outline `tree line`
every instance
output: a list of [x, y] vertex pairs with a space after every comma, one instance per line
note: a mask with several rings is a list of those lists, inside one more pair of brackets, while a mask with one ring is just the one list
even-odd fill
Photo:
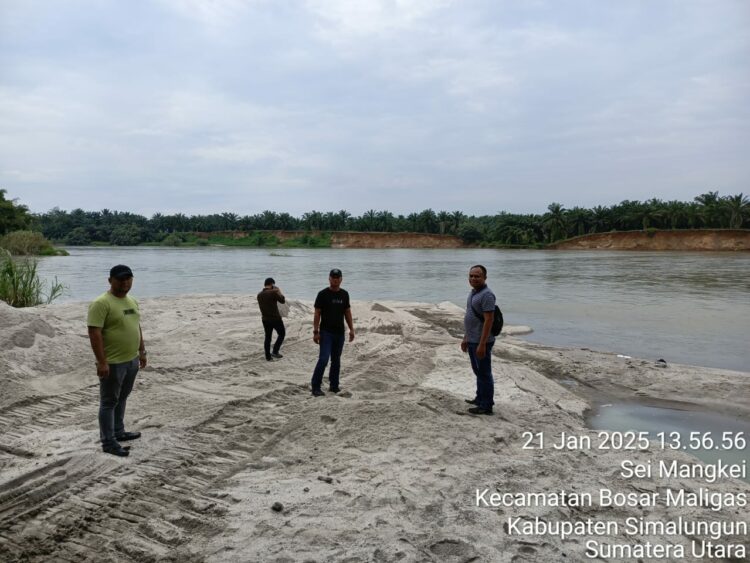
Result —
[[[718, 192], [709, 192], [699, 195], [689, 202], [665, 201], [655, 198], [643, 202], [626, 200], [616, 205], [566, 209], [560, 203], [551, 203], [544, 214], [514, 214], [503, 212], [493, 215], [471, 216], [459, 211], [436, 211], [429, 209], [404, 215], [396, 215], [388, 211], [370, 210], [357, 217], [343, 210], [336, 212], [309, 211], [299, 217], [267, 210], [257, 214], [241, 216], [230, 212], [205, 215], [165, 214], [157, 213], [149, 218], [133, 213], [107, 210], [95, 211], [53, 209], [42, 214], [29, 214], [26, 208], [4, 199], [5, 190], [0, 190], [0, 235], [20, 225], [41, 232], [49, 239], [71, 245], [85, 245], [100, 241], [118, 246], [179, 240], [180, 233], [236, 231], [248, 232], [274, 230], [311, 231], [404, 232], [457, 235], [466, 243], [511, 246], [540, 246], [570, 237], [593, 233], [657, 229], [750, 228], [750, 200], [742, 194], [721, 197]], [[6, 217], [7, 204], [20, 211], [13, 221]]]

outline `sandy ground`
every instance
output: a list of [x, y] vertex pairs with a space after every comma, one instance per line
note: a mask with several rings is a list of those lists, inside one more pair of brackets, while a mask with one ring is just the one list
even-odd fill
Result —
[[[591, 350], [551, 348], [504, 334], [495, 349], [496, 415], [468, 416], [463, 398], [473, 397], [474, 378], [459, 347], [463, 312], [453, 304], [353, 302], [357, 338], [343, 350], [342, 394], [311, 398], [308, 384], [318, 351], [311, 338], [312, 310], [310, 302], [292, 302], [282, 360], [266, 363], [262, 351], [262, 328], [253, 296], [194, 296], [140, 301], [150, 364], [140, 375], [128, 404], [127, 428], [144, 432], [125, 460], [101, 453], [97, 440], [98, 385], [85, 327], [86, 304], [64, 304], [17, 311], [0, 303], [0, 560], [5, 561], [517, 561], [585, 561], [585, 537], [509, 534], [508, 518], [621, 520], [632, 515], [664, 520], [680, 517], [727, 522], [750, 519], [748, 507], [603, 507], [477, 507], [476, 489], [504, 492], [594, 492], [604, 487], [619, 492], [655, 492], [669, 486], [694, 491], [702, 488], [736, 497], [750, 492], [749, 484], [732, 478], [710, 485], [698, 479], [624, 479], [618, 470], [623, 459], [694, 459], [681, 452], [523, 449], [523, 431], [596, 437], [584, 424], [584, 414], [597, 396], [666, 399], [750, 418], [750, 377], [743, 373], [675, 365], [660, 369], [650, 360], [625, 359]], [[686, 545], [694, 538], [678, 535], [650, 540]], [[606, 540], [636, 543], [647, 540], [620, 535]], [[747, 535], [722, 540], [747, 545]]]

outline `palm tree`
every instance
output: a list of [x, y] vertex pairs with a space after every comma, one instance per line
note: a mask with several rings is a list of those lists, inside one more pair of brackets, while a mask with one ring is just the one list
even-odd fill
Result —
[[376, 220], [377, 214], [376, 210], [370, 209], [363, 214], [362, 218], [364, 227], [366, 231], [373, 231], [377, 230]]
[[277, 215], [277, 225], [279, 229], [286, 230], [293, 230], [297, 228], [298, 224], [298, 220], [292, 216], [287, 212], [283, 212]]
[[706, 207], [710, 207], [719, 204], [719, 191], [710, 192], [710, 191], [695, 197], [693, 200], [699, 203]]
[[437, 217], [435, 213], [432, 209], [427, 209], [418, 214], [418, 218], [419, 232], [430, 233], [435, 233], [438, 229], [437, 221]]
[[303, 213], [302, 220], [306, 230], [320, 230], [322, 225], [323, 215], [321, 212], [313, 210], [314, 211]]
[[652, 222], [662, 217], [662, 210], [655, 208], [647, 203], [643, 203], [632, 211], [631, 219], [636, 220], [641, 224], [644, 231], [648, 229]]
[[408, 215], [405, 219], [406, 227], [406, 232], [418, 232], [418, 227], [419, 215], [414, 212]]
[[709, 191], [694, 198], [694, 201], [700, 204], [704, 223], [708, 227], [715, 227], [720, 226], [720, 218], [719, 207], [720, 199], [718, 195], [718, 191], [713, 192]]
[[272, 211], [268, 210], [264, 210], [258, 219], [258, 228], [264, 230], [273, 230], [277, 228], [278, 217], [276, 213]]
[[728, 196], [721, 199], [721, 205], [729, 215], [729, 227], [733, 229], [741, 229], [746, 216], [750, 215], [750, 200], [741, 193], [734, 196]]
[[238, 221], [239, 218], [237, 214], [229, 212], [225, 212], [221, 214], [222, 224], [223, 230], [236, 230]]
[[163, 214], [159, 212], [153, 214], [150, 221], [153, 231], [158, 232], [164, 232], [168, 229], [165, 229], [164, 218]]
[[452, 229], [454, 234], [457, 234], [460, 228], [461, 224], [466, 217], [461, 211], [454, 211], [451, 215], [453, 222]]
[[[188, 229], [188, 219], [183, 213], [178, 213], [164, 217], [164, 222], [170, 232], [183, 232], [191, 230], [199, 230], [197, 229]], [[109, 214], [109, 210], [102, 210], [102, 216], [105, 217], [105, 213]], [[106, 221], [111, 224], [114, 223], [110, 220]], [[114, 214], [110, 214], [110, 217], [114, 217]]]
[[669, 223], [672, 230], [677, 229], [681, 220], [687, 218], [687, 207], [683, 202], [672, 200], [663, 205], [663, 214]]
[[458, 236], [462, 238], [463, 242], [469, 244], [473, 244], [481, 241], [484, 237], [483, 227], [475, 222], [465, 222], [462, 226], [458, 234]]
[[560, 239], [566, 232], [566, 223], [565, 210], [561, 204], [557, 203], [553, 203], [548, 206], [548, 213], [544, 214], [543, 223], [544, 227], [550, 232], [549, 241], [553, 242]]
[[386, 210], [377, 212], [377, 218], [379, 225], [380, 230], [384, 232], [389, 232], [393, 231], [394, 217], [392, 213]]
[[592, 213], [590, 210], [576, 206], [572, 209], [566, 212], [566, 219], [570, 230], [569, 234], [572, 236], [578, 236], [586, 234], [588, 227], [591, 222]]
[[437, 213], [437, 219], [439, 227], [439, 232], [441, 235], [445, 234], [446, 226], [448, 225], [451, 215], [445, 211], [441, 211]]
[[344, 210], [341, 210], [337, 213], [339, 229], [343, 230], [347, 230], [350, 222], [351, 214]]
[[612, 229], [611, 210], [607, 207], [597, 206], [592, 209], [591, 226], [591, 231], [592, 233], [608, 231]]

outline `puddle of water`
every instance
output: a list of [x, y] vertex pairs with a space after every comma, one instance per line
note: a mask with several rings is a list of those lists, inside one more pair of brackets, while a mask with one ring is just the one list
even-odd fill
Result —
[[[721, 449], [722, 433], [729, 432], [736, 434], [741, 433], [746, 442], [750, 441], [750, 422], [732, 416], [715, 413], [671, 408], [648, 406], [637, 403], [616, 403], [599, 406], [587, 421], [590, 428], [597, 430], [620, 431], [647, 431], [653, 441], [659, 432], [663, 432], [667, 435], [672, 432], [679, 432], [682, 450], [707, 463], [715, 463], [720, 459], [727, 464], [740, 463], [748, 459], [748, 453], [750, 446], [746, 443], [744, 448]], [[714, 449], [690, 449], [686, 446], [690, 443], [691, 432], [701, 435], [709, 433], [714, 442]], [[750, 483], [750, 474], [744, 480]]]

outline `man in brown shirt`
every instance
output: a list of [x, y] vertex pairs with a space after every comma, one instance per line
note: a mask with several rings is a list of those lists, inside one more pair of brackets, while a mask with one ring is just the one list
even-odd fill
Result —
[[[262, 321], [265, 332], [264, 348], [266, 360], [271, 361], [275, 358], [279, 359], [283, 357], [279, 352], [281, 346], [285, 337], [285, 329], [283, 321], [278, 309], [278, 303], [285, 303], [285, 298], [278, 287], [275, 286], [275, 279], [268, 277], [265, 281], [263, 290], [258, 293], [257, 297], [262, 317]], [[271, 351], [271, 342], [273, 329], [277, 331], [277, 338]]]

